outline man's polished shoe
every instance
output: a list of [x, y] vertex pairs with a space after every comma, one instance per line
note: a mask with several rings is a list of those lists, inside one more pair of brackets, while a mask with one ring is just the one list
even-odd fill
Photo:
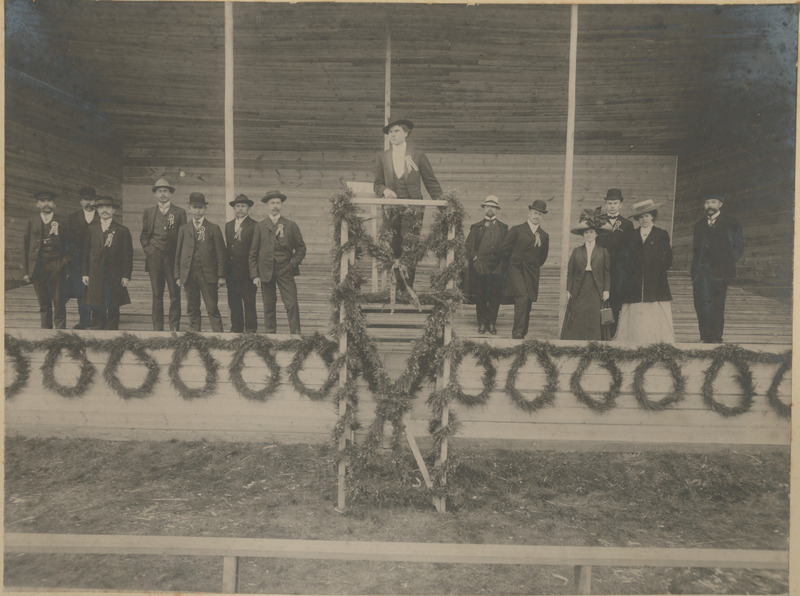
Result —
[[497, 333], [496, 327], [495, 324], [489, 324], [488, 327], [488, 332], [493, 335], [496, 335]]
[[512, 333], [512, 339], [524, 339], [524, 336], [517, 335], [513, 335]]
[[486, 327], [484, 324], [480, 324], [478, 327], [478, 333], [480, 334], [484, 334], [486, 331]]

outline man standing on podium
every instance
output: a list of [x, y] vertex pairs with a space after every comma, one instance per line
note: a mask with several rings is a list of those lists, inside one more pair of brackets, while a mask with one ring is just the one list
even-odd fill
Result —
[[226, 223], [225, 229], [228, 263], [228, 273], [226, 282], [231, 321], [231, 332], [236, 333], [249, 332], [253, 333], [257, 332], [256, 287], [251, 281], [249, 269], [249, 254], [253, 236], [257, 222], [249, 216], [249, 212], [254, 203], [245, 194], [240, 194], [228, 204], [234, 209], [234, 219]]
[[610, 337], [616, 334], [617, 323], [622, 304], [621, 298], [624, 286], [623, 269], [620, 264], [619, 250], [622, 242], [626, 235], [634, 230], [634, 223], [620, 214], [621, 205], [624, 200], [621, 190], [616, 188], [612, 188], [607, 191], [605, 199], [605, 213], [603, 218], [611, 227], [611, 232], [599, 235], [596, 240], [597, 245], [607, 249], [610, 259], [610, 292], [609, 301], [614, 317], [614, 323], [609, 326]]

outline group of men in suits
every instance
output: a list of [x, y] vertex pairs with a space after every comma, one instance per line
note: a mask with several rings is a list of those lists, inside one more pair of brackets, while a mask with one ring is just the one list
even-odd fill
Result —
[[242, 193], [228, 204], [234, 209], [234, 218], [225, 225], [225, 241], [220, 227], [205, 218], [208, 202], [203, 193], [195, 192], [190, 194], [188, 206], [190, 217], [188, 221], [185, 210], [171, 203], [171, 197], [175, 190], [165, 179], [160, 179], [152, 188], [158, 204], [144, 211], [141, 242], [147, 256], [147, 266], [153, 292], [152, 321], [154, 330], [163, 330], [163, 310], [164, 285], [168, 286], [170, 299], [169, 318], [170, 330], [179, 331], [181, 318], [180, 291], [185, 290], [190, 331], [201, 331], [200, 302], [204, 303], [213, 331], [221, 333], [224, 329], [218, 305], [218, 289], [227, 285], [232, 332], [257, 332], [256, 293], [261, 287], [266, 333], [277, 332], [276, 311], [278, 288], [288, 316], [290, 333], [299, 334], [301, 330], [295, 276], [299, 274], [299, 266], [306, 254], [306, 247], [297, 224], [281, 215], [283, 203], [288, 197], [279, 191], [268, 191], [261, 200], [268, 208], [268, 217], [258, 223], [248, 213], [255, 203]]
[[[531, 307], [538, 297], [540, 269], [547, 259], [550, 237], [540, 226], [541, 218], [548, 212], [545, 201], [536, 200], [529, 207], [529, 216], [527, 222], [510, 228], [496, 218], [500, 207], [497, 196], [488, 196], [482, 204], [485, 217], [471, 226], [466, 243], [466, 253], [469, 266], [467, 291], [475, 297], [478, 332], [496, 334], [496, 322], [500, 304], [505, 296], [515, 305], [512, 338], [523, 339], [528, 333]], [[695, 224], [693, 239], [693, 258], [691, 270], [695, 306], [702, 343], [722, 343], [727, 285], [736, 275], [735, 265], [743, 252], [743, 236], [739, 222], [721, 212], [725, 199], [724, 195], [703, 198], [706, 216]], [[612, 188], [606, 193], [604, 219], [610, 227], [608, 233], [598, 236], [596, 243], [607, 249], [611, 258], [609, 300], [615, 319], [609, 336], [613, 336], [622, 304], [624, 281], [619, 256], [620, 246], [634, 230], [634, 224], [620, 213], [624, 199], [620, 189]]]

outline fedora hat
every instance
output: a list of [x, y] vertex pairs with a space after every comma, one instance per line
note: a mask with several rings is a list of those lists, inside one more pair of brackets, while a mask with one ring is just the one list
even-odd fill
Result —
[[115, 209], [119, 209], [120, 205], [110, 196], [105, 195], [97, 197], [96, 207], [106, 206], [110, 206]]
[[534, 200], [532, 204], [527, 207], [531, 210], [535, 210], [545, 214], [548, 212], [546, 203], [542, 200]]
[[624, 198], [620, 189], [612, 188], [608, 190], [604, 200], [615, 200], [624, 201]]
[[268, 192], [261, 198], [261, 202], [266, 203], [272, 199], [279, 198], [283, 202], [287, 200], [287, 196], [281, 192], [277, 190], [273, 190]]
[[726, 195], [708, 195], [710, 196], [705, 196], [702, 198], [702, 202], [705, 203], [705, 201], [713, 199], [719, 200], [721, 203], [725, 203], [726, 199]]
[[632, 217], [637, 217], [647, 213], [651, 213], [658, 210], [661, 204], [656, 203], [649, 199], [637, 202], [632, 205], [632, 211], [630, 215]]
[[189, 206], [206, 206], [210, 203], [206, 199], [204, 194], [199, 192], [192, 192], [189, 197]]
[[33, 194], [33, 198], [38, 201], [41, 200], [55, 200], [58, 196], [55, 192], [49, 191], [38, 191]]
[[95, 200], [97, 196], [96, 191], [94, 187], [88, 186], [84, 186], [79, 189], [79, 195], [80, 199], [89, 200]]
[[156, 182], [152, 188], [152, 192], [155, 193], [158, 188], [167, 188], [171, 193], [175, 193], [175, 188], [169, 184], [169, 182], [164, 178], [160, 178]]
[[391, 121], [382, 129], [384, 134], [388, 134], [389, 131], [393, 126], [398, 125], [404, 126], [408, 128], [410, 132], [414, 127], [413, 122], [408, 119], [401, 118]]
[[245, 195], [244, 194], [240, 194], [232, 201], [228, 204], [232, 207], [237, 204], [244, 203], [248, 204], [248, 206], [253, 207], [254, 202]]
[[481, 208], [487, 206], [492, 207], [496, 209], [500, 209], [499, 201], [497, 197], [493, 195], [489, 195], [481, 204]]

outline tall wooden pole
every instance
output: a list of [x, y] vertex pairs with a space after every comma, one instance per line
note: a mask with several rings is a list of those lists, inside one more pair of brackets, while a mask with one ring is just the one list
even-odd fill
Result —
[[[346, 476], [347, 460], [344, 454], [348, 441], [353, 439], [350, 427], [345, 427], [339, 439], [338, 494], [337, 507], [339, 511], [344, 511], [346, 506]], [[343, 282], [348, 274], [351, 256], [351, 252], [344, 252], [341, 256], [339, 281]], [[349, 242], [349, 226], [347, 220], [342, 219], [341, 226], [341, 246]], [[348, 378], [348, 368], [346, 359], [339, 373], [339, 386], [342, 387], [346, 385]], [[347, 331], [340, 334], [339, 343], [339, 354], [344, 356], [347, 352]], [[346, 416], [349, 405], [348, 397], [340, 398], [338, 406], [340, 416]], [[344, 303], [340, 307], [340, 322], [344, 321], [346, 314]]]
[[234, 91], [234, 56], [233, 33], [233, 2], [228, 1], [224, 3], [225, 55], [225, 89], [224, 112], [225, 142], [225, 220], [228, 221], [234, 217], [233, 210], [229, 203], [235, 199], [234, 141], [234, 113], [233, 109]]
[[568, 110], [566, 148], [564, 197], [562, 223], [559, 306], [559, 322], [558, 329], [561, 329], [567, 304], [566, 287], [567, 268], [569, 255], [569, 245], [572, 213], [571, 215], [573, 182], [576, 91], [577, 39], [578, 31], [578, 5], [572, 4], [571, 11], [568, 98]]

